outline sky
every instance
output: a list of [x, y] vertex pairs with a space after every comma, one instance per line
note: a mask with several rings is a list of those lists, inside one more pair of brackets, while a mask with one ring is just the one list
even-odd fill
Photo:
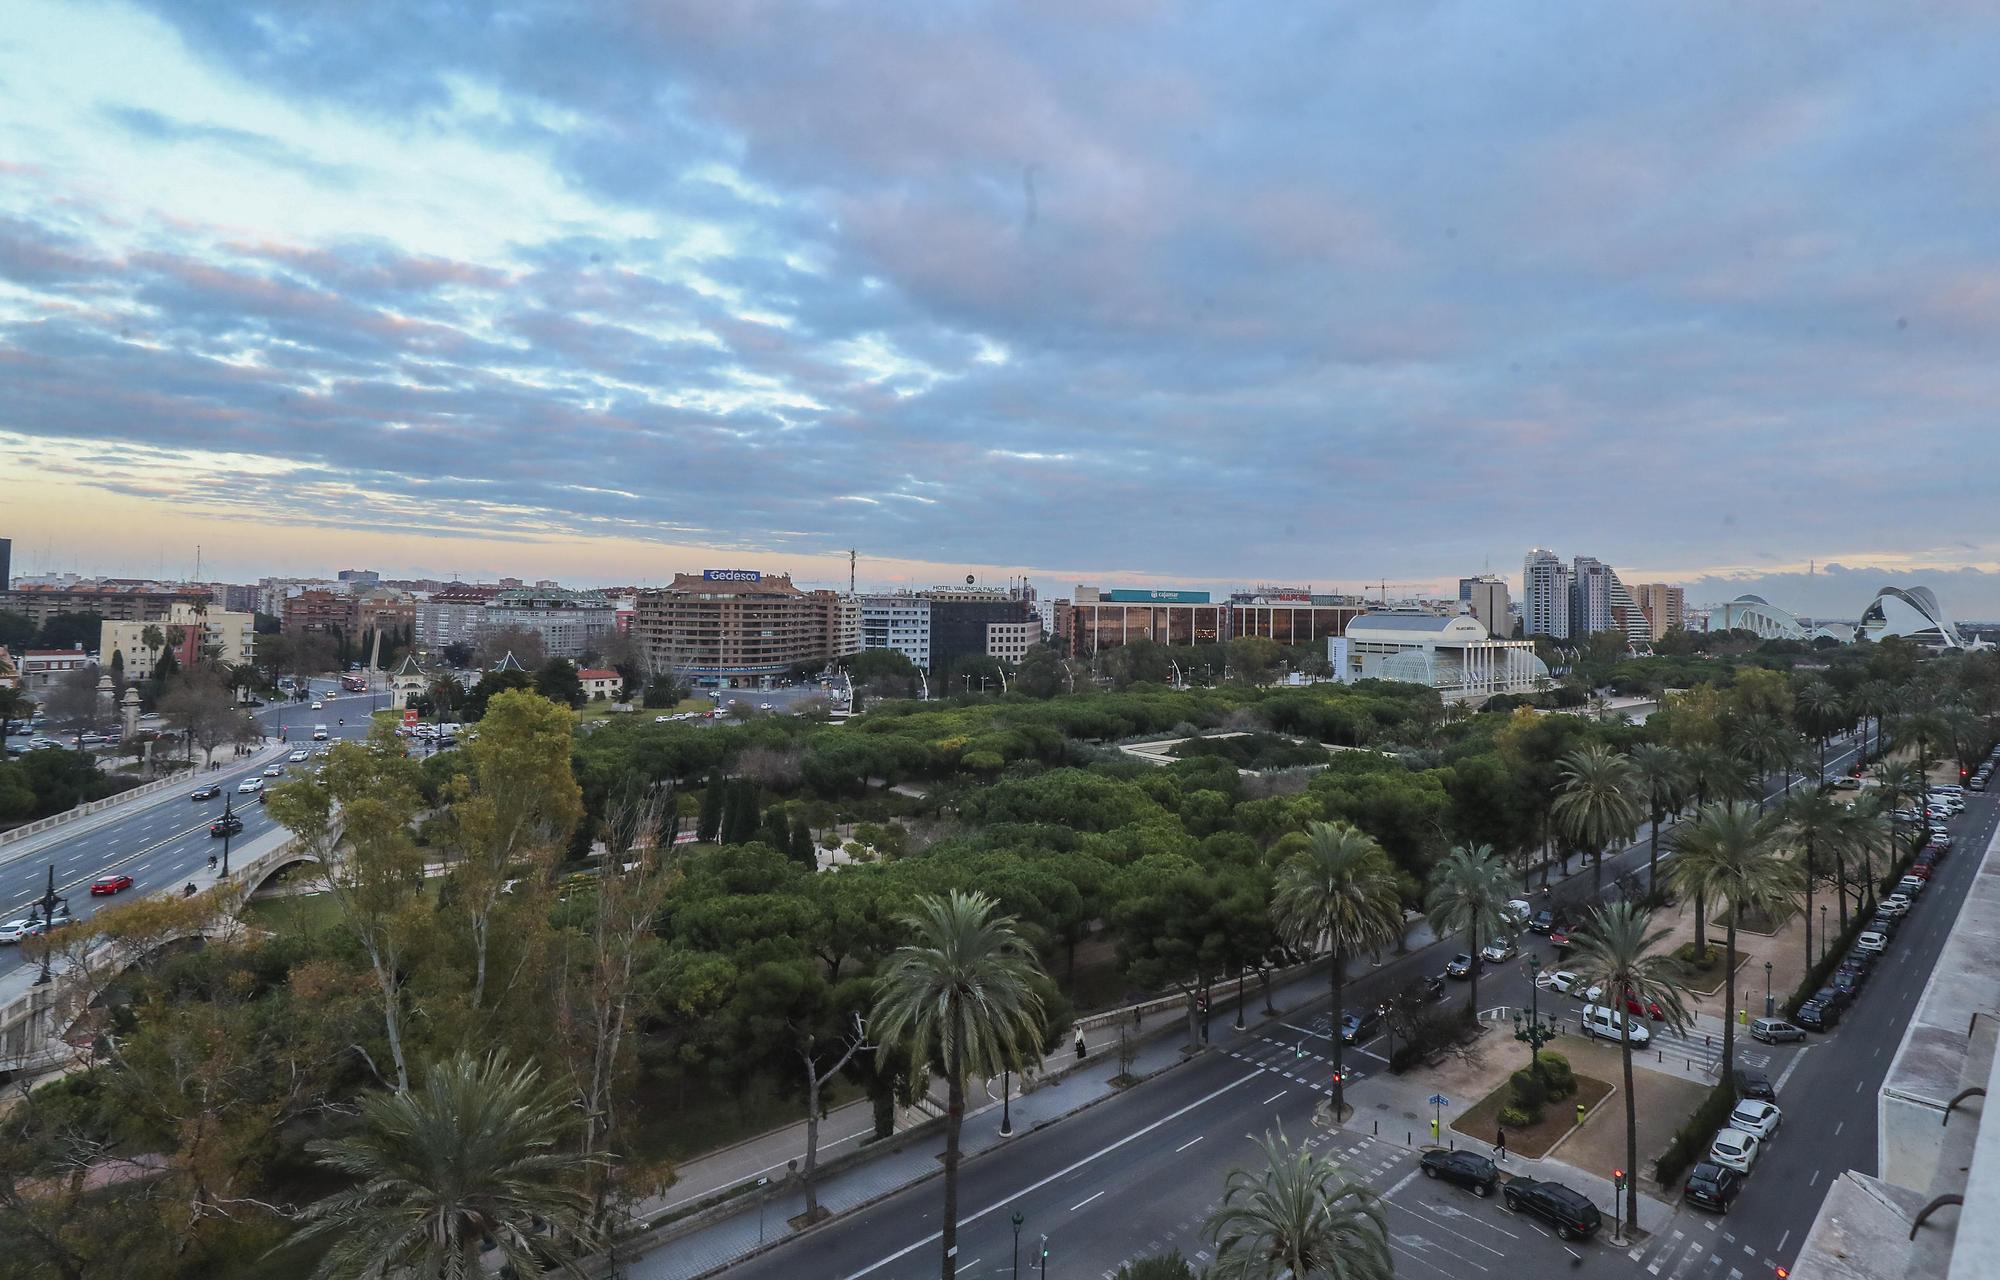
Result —
[[634, 1], [13, 3], [0, 34], [0, 536], [13, 536], [16, 572], [187, 573], [228, 580], [369, 566], [387, 573], [639, 584], [706, 567], [752, 567], [832, 584], [858, 548], [864, 585], [1026, 576], [1059, 595], [1075, 584], [1423, 589], [1490, 568], [1516, 580], [1528, 547], [1597, 556], [1630, 581], [1685, 582], [1694, 602], [1754, 591], [1803, 612], [1852, 617], [1883, 582], [1931, 583], [1958, 617], [2000, 617], [2000, 532], [1990, 482], [2000, 365], [2000, 11], [1983, 3], [1225, 5], [1118, 0], [862, 5]]

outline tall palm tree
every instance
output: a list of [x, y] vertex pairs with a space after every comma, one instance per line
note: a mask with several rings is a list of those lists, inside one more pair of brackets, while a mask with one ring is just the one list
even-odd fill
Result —
[[[1890, 811], [1894, 804], [1885, 805], [1879, 788], [1876, 793], [1856, 801], [1852, 810], [1845, 812], [1838, 849], [1844, 854], [1851, 853], [1859, 858], [1861, 880], [1854, 897], [1856, 911], [1861, 910], [1864, 900], [1871, 908], [1875, 900], [1876, 878], [1873, 873], [1873, 852], [1886, 844], [1893, 847], [1895, 827]], [[1840, 907], [1842, 932], [1846, 930], [1848, 909], [1844, 884]]]
[[1613, 1007], [1626, 1007], [1621, 1040], [1627, 1136], [1627, 1221], [1636, 1222], [1638, 1193], [1636, 1107], [1633, 1077], [1631, 1027], [1637, 1019], [1624, 1004], [1621, 995], [1637, 1001], [1642, 1009], [1651, 1003], [1658, 1006], [1668, 1027], [1680, 1033], [1689, 1021], [1684, 1001], [1686, 990], [1682, 965], [1659, 948], [1670, 930], [1650, 931], [1651, 912], [1632, 903], [1617, 903], [1596, 912], [1573, 939], [1575, 946], [1570, 962], [1585, 986], [1602, 985]]
[[1593, 861], [1596, 893], [1602, 893], [1602, 854], [1607, 844], [1625, 845], [1639, 823], [1638, 783], [1630, 761], [1602, 744], [1592, 744], [1572, 752], [1558, 762], [1559, 791], [1551, 811], [1567, 837], [1586, 848]]
[[161, 627], [157, 625], [149, 624], [142, 628], [140, 640], [149, 652], [149, 671], [157, 667], [159, 651], [166, 646], [166, 637]]
[[1038, 959], [1020, 935], [1014, 917], [995, 914], [995, 901], [984, 894], [954, 891], [947, 896], [923, 895], [903, 922], [916, 938], [890, 955], [877, 986], [872, 1028], [878, 1044], [906, 1044], [914, 1061], [941, 1064], [948, 1090], [941, 1276], [949, 1280], [956, 1274], [960, 1139], [965, 1107], [965, 1082], [970, 1076], [993, 1076], [1009, 1065], [1032, 1060], [1040, 1051], [1041, 1002], [1034, 985], [1043, 976]]
[[1762, 811], [1768, 798], [1768, 775], [1776, 769], [1788, 767], [1794, 753], [1792, 731], [1773, 715], [1752, 715], [1740, 722], [1732, 735], [1736, 753], [1757, 771], [1757, 807]]
[[[1307, 846], [1288, 857], [1276, 872], [1272, 900], [1273, 920], [1281, 937], [1295, 949], [1307, 953], [1323, 945], [1329, 950], [1329, 979], [1333, 1020], [1337, 1024], [1343, 1012], [1344, 970], [1348, 956], [1395, 942], [1402, 936], [1401, 906], [1393, 863], [1373, 839], [1346, 823], [1313, 823], [1307, 831]], [[1332, 1092], [1335, 1118], [1345, 1116], [1343, 1041], [1337, 1030], [1333, 1037]]]
[[[1746, 796], [1751, 792], [1749, 765], [1737, 755], [1716, 745], [1704, 744], [1685, 750], [1684, 757], [1696, 812], [1706, 808], [1711, 801]], [[1698, 951], [1705, 951], [1708, 944], [1706, 926], [1707, 899], [1698, 895], [1694, 900], [1695, 916], [1694, 943]]]
[[31, 715], [35, 704], [26, 691], [12, 686], [0, 686], [0, 744], [4, 744], [14, 722], [25, 719]]
[[533, 1065], [510, 1066], [498, 1054], [479, 1059], [463, 1053], [438, 1065], [420, 1090], [372, 1093], [361, 1101], [360, 1130], [351, 1136], [308, 1143], [320, 1164], [356, 1179], [358, 1185], [323, 1198], [302, 1211], [306, 1226], [291, 1239], [335, 1238], [314, 1274], [321, 1277], [397, 1277], [409, 1280], [451, 1280], [482, 1275], [481, 1249], [492, 1246], [520, 1275], [540, 1275], [551, 1265], [581, 1277], [576, 1261], [592, 1244], [588, 1225], [589, 1201], [579, 1179], [589, 1161], [563, 1139], [570, 1119], [563, 1101], [540, 1081]]
[[1668, 745], [1645, 743], [1635, 747], [1629, 755], [1635, 782], [1644, 797], [1651, 831], [1648, 858], [1648, 891], [1652, 892], [1658, 889], [1657, 866], [1660, 829], [1670, 808], [1677, 805], [1689, 784], [1686, 763], [1680, 752]]
[[1479, 956], [1482, 939], [1490, 940], [1506, 928], [1505, 904], [1509, 897], [1511, 881], [1504, 864], [1486, 844], [1457, 847], [1433, 870], [1433, 884], [1425, 906], [1433, 930], [1441, 936], [1463, 929], [1467, 935], [1467, 951], [1472, 957], [1467, 1015], [1476, 1017]]
[[1812, 736], [1817, 746], [1817, 774], [1820, 785], [1824, 786], [1826, 779], [1826, 749], [1829, 736], [1847, 720], [1849, 712], [1837, 690], [1823, 680], [1813, 679], [1805, 682], [1796, 692], [1794, 700], [1795, 721], [1800, 729]]
[[1209, 1273], [1216, 1280], [1276, 1280], [1283, 1275], [1298, 1280], [1392, 1280], [1394, 1270], [1385, 1212], [1376, 1194], [1363, 1183], [1345, 1180], [1338, 1164], [1305, 1148], [1293, 1147], [1280, 1131], [1261, 1140], [1262, 1167], [1231, 1169], [1222, 1204], [1209, 1218], [1203, 1230], [1216, 1247], [1215, 1265]]
[[[1814, 891], [1820, 875], [1819, 853], [1839, 847], [1849, 814], [1825, 793], [1803, 790], [1787, 798], [1779, 813], [1787, 832], [1798, 844], [1803, 858], [1802, 875], [1805, 890], [1804, 921], [1805, 967], [1809, 971], [1814, 959], [1813, 930]], [[1843, 906], [1842, 927], [1846, 923]]]
[[1724, 979], [1726, 997], [1722, 1070], [1726, 1079], [1734, 1067], [1736, 1005], [1735, 970], [1738, 927], [1747, 911], [1777, 917], [1795, 907], [1794, 896], [1798, 889], [1798, 867], [1782, 857], [1776, 838], [1779, 827], [1777, 817], [1764, 815], [1748, 804], [1720, 803], [1705, 807], [1676, 836], [1676, 858], [1668, 874], [1684, 892], [1713, 898], [1728, 905]]
[[[1860, 713], [1863, 721], [1863, 736], [1861, 758], [1864, 763], [1870, 751], [1879, 753], [1881, 746], [1882, 716], [1891, 706], [1892, 692], [1887, 683], [1880, 681], [1867, 681], [1858, 688], [1852, 698], [1855, 710]], [[1872, 736], [1867, 722], [1871, 719], [1873, 723]]]

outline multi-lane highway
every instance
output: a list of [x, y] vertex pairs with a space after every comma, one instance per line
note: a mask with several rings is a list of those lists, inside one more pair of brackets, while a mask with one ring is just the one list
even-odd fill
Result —
[[[118, 898], [89, 896], [90, 883], [112, 871], [132, 876], [135, 884], [123, 895], [180, 889], [224, 842], [210, 837], [209, 824], [224, 811], [226, 795], [245, 828], [232, 842], [239, 846], [271, 829], [271, 820], [254, 796], [237, 796], [237, 782], [259, 772], [275, 758], [266, 752], [252, 762], [229, 760], [218, 770], [192, 775], [181, 785], [120, 805], [16, 846], [0, 846], [0, 921], [24, 917], [45, 892], [49, 866], [55, 867], [55, 883], [73, 915], [82, 918]], [[370, 696], [344, 693], [314, 712], [308, 702], [266, 706], [255, 713], [274, 743], [282, 730], [291, 743], [308, 746], [314, 724], [325, 723], [332, 737], [364, 737], [368, 729]], [[0, 946], [0, 979], [25, 963], [17, 946]], [[224, 794], [208, 801], [190, 801], [189, 794], [202, 782], [216, 782]], [[334, 681], [313, 681], [316, 698], [337, 687]]]
[[[1570, 1258], [1536, 1223], [1417, 1176], [1414, 1154], [1398, 1138], [1314, 1127], [1315, 1109], [1327, 1093], [1324, 1031], [1333, 1012], [1322, 1006], [1299, 1011], [1085, 1112], [1016, 1139], [965, 1165], [961, 1191], [960, 1276], [1013, 1276], [1016, 1213], [1020, 1213], [1020, 1274], [1039, 1276], [1044, 1235], [1050, 1251], [1048, 1274], [1076, 1277], [1110, 1275], [1123, 1260], [1176, 1248], [1191, 1258], [1207, 1246], [1197, 1227], [1220, 1196], [1227, 1169], [1255, 1158], [1254, 1139], [1277, 1127], [1339, 1158], [1347, 1174], [1386, 1194], [1399, 1275], [1436, 1279], [1547, 1273]], [[1788, 1119], [1727, 1219], [1682, 1207], [1664, 1227], [1628, 1249], [1592, 1242], [1592, 1266], [1660, 1280], [1767, 1275], [1792, 1261], [1831, 1178], [1846, 1169], [1874, 1167], [1875, 1093], [1971, 875], [2000, 819], [2000, 802], [1977, 796], [1953, 826], [1958, 845], [1841, 1026], [1801, 1048], [1740, 1041], [1739, 1065], [1760, 1068], [1777, 1081]], [[731, 1276], [893, 1278], [936, 1275], [942, 1195], [934, 1181], [907, 1189], [802, 1238], [730, 1268]], [[1368, 1007], [1419, 974], [1437, 973], [1458, 944], [1446, 939], [1358, 976], [1350, 988], [1350, 1007]], [[1530, 979], [1512, 962], [1482, 974], [1481, 1005], [1526, 1004]], [[1348, 1052], [1350, 1100], [1367, 1115], [1370, 1077], [1387, 1069], [1366, 1047]], [[1607, 861], [1605, 883], [1630, 870], [1644, 876], [1646, 849], [1640, 844]], [[1594, 877], [1580, 873], [1556, 890], [1555, 900], [1573, 911], [1585, 904]], [[630, 1275], [650, 1280], [686, 1274], [659, 1254], [627, 1267]], [[1717, 1052], [1697, 1035], [1674, 1047], [1713, 1071]], [[1845, 767], [1855, 749], [1847, 742], [1828, 758], [1829, 770]]]

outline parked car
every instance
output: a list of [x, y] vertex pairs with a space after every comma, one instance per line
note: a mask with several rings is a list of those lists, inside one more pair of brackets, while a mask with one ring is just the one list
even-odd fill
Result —
[[1711, 1145], [1709, 1159], [1713, 1162], [1747, 1175], [1754, 1166], [1760, 1152], [1761, 1142], [1755, 1135], [1733, 1128], [1723, 1128], [1716, 1136]]
[[1420, 1158], [1420, 1166], [1426, 1177], [1446, 1181], [1468, 1189], [1481, 1198], [1490, 1197], [1497, 1185], [1497, 1168], [1492, 1160], [1469, 1151], [1429, 1150]]
[[1905, 894], [1895, 893], [1880, 899], [1877, 904], [1877, 913], [1899, 916], [1906, 914], [1913, 904], [1912, 898]]
[[91, 896], [105, 896], [114, 895], [134, 884], [133, 878], [129, 875], [120, 873], [101, 876], [90, 885]]
[[1913, 900], [1920, 896], [1926, 885], [1925, 878], [1907, 874], [1900, 878], [1897, 884], [1897, 892], [1907, 898]]
[[1812, 1031], [1823, 1032], [1832, 1030], [1839, 1022], [1841, 1010], [1836, 1002], [1813, 998], [1802, 1004], [1795, 1016], [1797, 1024]]
[[1879, 913], [1872, 917], [1866, 926], [1867, 930], [1880, 933], [1892, 938], [1896, 929], [1902, 923], [1903, 917], [1884, 913]]
[[1770, 1101], [1756, 1100], [1740, 1100], [1732, 1111], [1729, 1121], [1729, 1127], [1754, 1135], [1761, 1142], [1767, 1141], [1774, 1135], [1782, 1121], [1782, 1110]]
[[1447, 977], [1458, 979], [1464, 979], [1469, 978], [1473, 966], [1476, 962], [1472, 955], [1465, 953], [1459, 953], [1447, 964], [1444, 971]]
[[1360, 1012], [1344, 1011], [1341, 1018], [1341, 1039], [1348, 1044], [1358, 1044], [1370, 1038], [1379, 1030], [1381, 1023], [1381, 1011], [1372, 1009]]
[[[1621, 1012], [1607, 1007], [1591, 1004], [1584, 1007], [1581, 1017], [1583, 1031], [1587, 1036], [1622, 1042], [1627, 1033], [1626, 1029], [1627, 1017]], [[1650, 1031], [1634, 1018], [1629, 1029], [1630, 1042], [1634, 1047], [1646, 1045], [1650, 1039]]]
[[1712, 1161], [1698, 1162], [1689, 1175], [1684, 1188], [1684, 1195], [1688, 1203], [1726, 1215], [1743, 1186], [1743, 1177], [1734, 1170]]
[[1854, 951], [1845, 956], [1835, 970], [1835, 975], [1850, 975], [1858, 985], [1864, 985], [1872, 972], [1874, 956], [1869, 953]]
[[244, 827], [243, 820], [232, 813], [218, 818], [211, 825], [209, 831], [211, 838], [219, 838], [240, 834]]
[[1769, 1077], [1762, 1072], [1746, 1068], [1737, 1068], [1734, 1074], [1737, 1095], [1741, 1097], [1775, 1101], [1776, 1097], [1775, 1087]]
[[0, 943], [17, 943], [28, 937], [36, 936], [44, 932], [44, 926], [38, 918], [26, 918], [0, 923]]
[[[1751, 1022], [1750, 1031], [1751, 1037], [1765, 1043], [1780, 1043], [1805, 1040], [1805, 1034], [1802, 1029], [1782, 1019], [1774, 1018], [1757, 1018]], [[1739, 1080], [1738, 1093], [1744, 1093]]]
[[1857, 939], [1855, 945], [1857, 949], [1865, 952], [1880, 953], [1886, 950], [1888, 941], [1887, 936], [1870, 931], [1862, 933]]
[[1500, 938], [1490, 942], [1481, 952], [1481, 957], [1485, 962], [1494, 964], [1503, 963], [1514, 958], [1518, 953], [1518, 949], [1511, 939]]
[[194, 801], [207, 801], [218, 797], [221, 793], [220, 787], [215, 784], [209, 783], [196, 787], [190, 794], [190, 799]]
[[1600, 986], [1591, 986], [1586, 989], [1581, 975], [1568, 970], [1559, 970], [1550, 975], [1549, 984], [1551, 989], [1561, 994], [1581, 997], [1589, 1003], [1596, 1003], [1603, 991]]
[[1571, 1240], [1592, 1235], [1601, 1228], [1602, 1214], [1587, 1197], [1558, 1183], [1516, 1176], [1504, 1187], [1503, 1202], [1510, 1211], [1530, 1213], [1551, 1223], [1560, 1239]]

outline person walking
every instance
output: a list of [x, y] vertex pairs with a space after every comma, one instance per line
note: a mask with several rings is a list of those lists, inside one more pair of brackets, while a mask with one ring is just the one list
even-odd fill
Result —
[[1077, 1061], [1082, 1062], [1086, 1055], [1086, 1044], [1083, 1031], [1078, 1029], [1075, 1041], [1075, 1053]]
[[1496, 1162], [1505, 1163], [1507, 1156], [1506, 1138], [1504, 1125], [1496, 1127]]

